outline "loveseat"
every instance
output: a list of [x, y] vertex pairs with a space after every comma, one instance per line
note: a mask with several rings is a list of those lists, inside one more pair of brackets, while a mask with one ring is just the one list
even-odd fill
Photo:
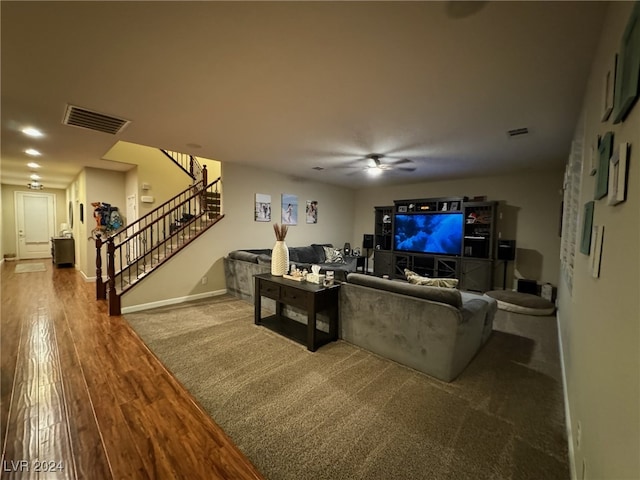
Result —
[[343, 340], [382, 356], [447, 382], [454, 380], [465, 368], [490, 336], [498, 303], [490, 297], [460, 291], [454, 288], [445, 288], [417, 285], [350, 272], [340, 291], [340, 322], [339, 335]]
[[[271, 272], [271, 249], [249, 249], [247, 250], [237, 250], [230, 252], [224, 260], [225, 279], [228, 293], [244, 300], [253, 301], [254, 295], [254, 284], [253, 275]], [[306, 269], [311, 272], [311, 265], [316, 264], [321, 266], [320, 274], [333, 270], [336, 280], [344, 282], [348, 273], [357, 271], [357, 257], [341, 257], [336, 249], [330, 244], [313, 244], [309, 246], [295, 247], [289, 247], [289, 262], [301, 270]], [[332, 257], [328, 258], [327, 253]]]

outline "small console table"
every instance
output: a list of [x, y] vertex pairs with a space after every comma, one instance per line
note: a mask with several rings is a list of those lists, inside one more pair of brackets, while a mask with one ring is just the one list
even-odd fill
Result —
[[[255, 324], [263, 326], [306, 346], [312, 352], [321, 346], [338, 339], [339, 294], [340, 284], [335, 284], [330, 287], [304, 282], [299, 282], [268, 274], [254, 275], [255, 283]], [[284, 304], [300, 308], [307, 312], [307, 325], [286, 317], [282, 312]], [[262, 296], [276, 301], [276, 314], [261, 319]], [[316, 314], [325, 311], [329, 313], [329, 333], [316, 329]]]
[[75, 246], [73, 238], [63, 237], [51, 237], [51, 249], [52, 261], [57, 267], [61, 265], [68, 264], [74, 265], [75, 261]]

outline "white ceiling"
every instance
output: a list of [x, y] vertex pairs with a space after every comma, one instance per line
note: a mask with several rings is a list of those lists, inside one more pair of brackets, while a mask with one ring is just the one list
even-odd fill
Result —
[[[125, 171], [131, 166], [100, 159], [119, 140], [189, 153], [207, 158], [258, 166], [318, 181], [353, 187], [559, 167], [566, 161], [607, 3], [591, 2], [20, 2], [1, 1], [2, 183], [25, 185], [28, 179], [26, 147], [36, 148], [44, 154], [39, 159], [44, 187], [65, 188], [84, 165]], [[121, 134], [113, 135], [61, 125], [67, 103], [132, 121]], [[358, 159], [369, 153], [384, 153], [383, 163], [405, 158], [412, 160], [415, 172], [390, 171], [373, 180], [362, 168], [367, 162]], [[26, 125], [42, 129], [46, 136], [35, 141], [18, 132]], [[531, 131], [528, 136], [510, 139], [505, 131], [525, 126]]]

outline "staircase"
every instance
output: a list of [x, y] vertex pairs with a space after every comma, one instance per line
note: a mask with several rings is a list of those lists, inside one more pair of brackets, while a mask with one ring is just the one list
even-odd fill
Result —
[[[185, 162], [184, 155], [162, 150], [170, 158], [193, 179], [193, 184], [166, 202], [144, 216], [103, 239], [99, 234], [96, 240], [96, 294], [98, 299], [108, 299], [109, 315], [121, 315], [121, 296], [140, 282], [178, 252], [224, 217], [221, 213], [220, 178], [208, 183], [206, 166], [202, 167], [192, 155]], [[102, 247], [105, 243], [107, 255], [107, 282], [102, 281]]]

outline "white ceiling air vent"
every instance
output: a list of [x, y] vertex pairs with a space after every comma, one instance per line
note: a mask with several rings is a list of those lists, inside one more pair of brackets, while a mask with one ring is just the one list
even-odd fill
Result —
[[63, 124], [84, 128], [114, 135], [120, 133], [130, 122], [130, 121], [100, 113], [72, 105], [67, 105], [63, 121]]
[[525, 128], [520, 128], [509, 130], [507, 132], [508, 137], [512, 138], [526, 135], [529, 133], [528, 128], [524, 127]]

